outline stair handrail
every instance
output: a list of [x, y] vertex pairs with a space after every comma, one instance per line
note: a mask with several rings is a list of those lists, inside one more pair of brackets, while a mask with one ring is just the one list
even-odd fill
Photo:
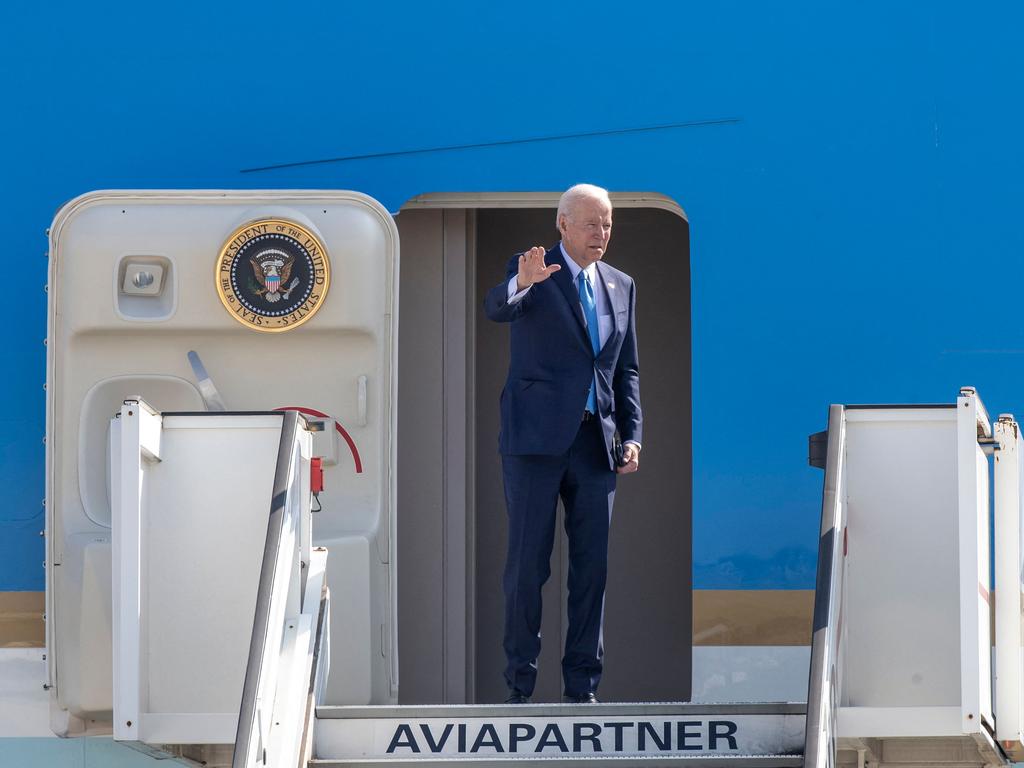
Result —
[[1011, 759], [1017, 761], [1024, 759], [1024, 702], [1021, 692], [1024, 687], [1024, 664], [1021, 655], [1024, 633], [1022, 618], [1024, 571], [1024, 537], [1022, 531], [1022, 482], [1024, 476], [1024, 447], [1018, 423], [1012, 414], [1001, 414], [993, 425], [993, 437], [997, 440], [999, 455], [993, 466], [994, 495], [995, 617], [995, 688], [994, 693], [996, 737]]
[[[301, 500], [294, 496], [302, 491], [302, 482], [295, 482], [299, 455], [297, 441], [300, 415], [292, 411], [282, 412], [283, 421], [274, 480], [252, 632], [244, 682], [232, 764], [232, 768], [246, 768], [257, 763], [266, 764], [266, 737], [269, 732], [269, 709], [263, 714], [259, 703], [268, 699], [268, 706], [272, 706], [277, 680], [265, 663], [272, 638], [280, 638], [280, 627], [275, 626], [275, 618], [284, 618], [287, 603], [295, 600], [304, 590], [305, 584], [291, 585], [291, 577], [282, 585], [280, 579], [294, 569], [296, 553], [281, 550], [289, 527], [293, 525], [297, 535], [291, 539], [297, 551], [308, 538], [301, 531]], [[303, 582], [309, 569], [300, 567]], [[267, 722], [262, 722], [261, 715], [266, 716]]]
[[[839, 696], [841, 667], [839, 660], [842, 642], [841, 615], [846, 544], [846, 508], [844, 482], [845, 438], [846, 433], [845, 408], [841, 405], [831, 405], [829, 411], [827, 439], [823, 441], [824, 435], [812, 435], [810, 463], [825, 470], [815, 594], [805, 733], [804, 768], [831, 768], [836, 765], [836, 716]], [[824, 442], [828, 445], [825, 456], [815, 455], [815, 449]]]

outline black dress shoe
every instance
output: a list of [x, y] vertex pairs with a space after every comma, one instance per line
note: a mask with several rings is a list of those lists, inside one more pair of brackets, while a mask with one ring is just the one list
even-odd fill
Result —
[[567, 695], [562, 698], [565, 703], [582, 704], [594, 704], [599, 702], [594, 691], [581, 694], [573, 695]]
[[530, 704], [530, 697], [517, 690], [511, 690], [504, 703], [516, 705], [521, 704]]

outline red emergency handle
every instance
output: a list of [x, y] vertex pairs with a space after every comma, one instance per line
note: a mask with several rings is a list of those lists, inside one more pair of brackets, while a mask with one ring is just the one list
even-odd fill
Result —
[[320, 493], [323, 489], [324, 482], [323, 479], [322, 457], [313, 457], [311, 460], [311, 493], [315, 495]]

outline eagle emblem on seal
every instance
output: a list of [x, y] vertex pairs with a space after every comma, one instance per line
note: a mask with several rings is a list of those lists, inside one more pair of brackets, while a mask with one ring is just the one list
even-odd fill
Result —
[[[290, 297], [291, 291], [297, 287], [301, 281], [297, 277], [289, 283], [295, 257], [281, 250], [271, 248], [261, 251], [249, 258], [256, 277], [262, 287], [257, 289], [253, 292], [271, 303], [277, 303], [282, 297], [286, 300]], [[280, 290], [282, 285], [285, 285], [284, 291]]]
[[330, 284], [331, 266], [325, 247], [311, 225], [280, 218], [268, 218], [251, 221], [237, 228], [223, 245], [215, 265], [216, 290], [223, 306], [237, 321], [252, 330], [264, 332], [282, 332], [291, 330], [312, 319], [323, 304]]

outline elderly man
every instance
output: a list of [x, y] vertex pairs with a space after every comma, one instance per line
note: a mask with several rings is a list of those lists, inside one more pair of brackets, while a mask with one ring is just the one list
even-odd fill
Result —
[[602, 671], [603, 644], [602, 633], [609, 528], [617, 475], [638, 470], [642, 424], [635, 324], [635, 290], [632, 278], [602, 261], [611, 235], [613, 209], [606, 190], [582, 183], [567, 190], [560, 199], [555, 222], [562, 241], [548, 251], [538, 245], [511, 258], [506, 279], [488, 292], [483, 306], [491, 320], [511, 323], [510, 367], [501, 399], [500, 449], [508, 517], [508, 550], [504, 576], [507, 703], [527, 703], [534, 689], [540, 648], [541, 588], [549, 577], [558, 497], [563, 501], [569, 546], [568, 629], [562, 665], [565, 701], [594, 703]]

